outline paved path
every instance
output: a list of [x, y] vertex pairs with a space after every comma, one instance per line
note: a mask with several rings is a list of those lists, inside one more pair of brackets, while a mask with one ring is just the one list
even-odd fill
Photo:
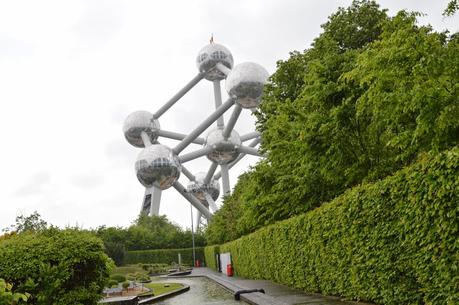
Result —
[[296, 290], [283, 285], [273, 283], [273, 282], [265, 280], [250, 280], [239, 277], [228, 277], [221, 273], [216, 272], [208, 268], [194, 268], [192, 274], [186, 277], [201, 276], [205, 276], [215, 281], [234, 293], [239, 290], [248, 289], [258, 289], [262, 288], [265, 290], [265, 294], [256, 292], [257, 293], [242, 294], [241, 299], [251, 304], [258, 305], [336, 305], [371, 305], [367, 303], [342, 301], [338, 298], [332, 297], [327, 297], [316, 294], [307, 294], [299, 290]]

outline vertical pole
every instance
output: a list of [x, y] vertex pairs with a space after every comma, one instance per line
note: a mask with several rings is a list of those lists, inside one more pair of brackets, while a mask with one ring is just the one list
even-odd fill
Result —
[[152, 193], [150, 211], [150, 216], [154, 216], [152, 215], [158, 216], [159, 214], [159, 212], [161, 197], [162, 190], [159, 188], [155, 186], [152, 187]]
[[190, 203], [191, 213], [191, 225], [192, 239], [192, 243], [193, 261], [193, 266], [195, 266], [196, 262], [195, 245], [194, 231], [193, 220], [193, 207]]
[[[222, 99], [221, 92], [220, 81], [213, 81], [214, 93], [215, 104], [215, 108], [218, 109], [222, 104]], [[224, 120], [223, 113], [217, 120], [217, 127], [223, 129], [224, 125]]]
[[228, 165], [226, 164], [222, 164], [224, 165], [221, 165], [222, 187], [223, 185], [223, 195], [226, 196], [230, 194], [230, 185], [229, 176]]

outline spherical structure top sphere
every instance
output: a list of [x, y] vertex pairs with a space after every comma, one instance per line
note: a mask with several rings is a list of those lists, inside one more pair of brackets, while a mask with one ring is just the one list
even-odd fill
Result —
[[195, 197], [201, 201], [206, 201], [205, 193], [209, 194], [214, 201], [218, 199], [220, 191], [220, 186], [217, 180], [213, 179], [207, 184], [205, 182], [206, 173], [200, 172], [195, 175], [195, 181], [190, 182], [187, 187], [188, 192], [192, 193]]
[[226, 80], [226, 89], [230, 97], [235, 99], [235, 100], [242, 108], [252, 108], [256, 107], [260, 104], [264, 86], [270, 74], [261, 65], [250, 62], [246, 62], [235, 66], [229, 74]]
[[233, 161], [237, 158], [239, 154], [237, 149], [241, 144], [241, 140], [239, 135], [236, 131], [232, 131], [229, 138], [225, 140], [223, 136], [223, 130], [218, 128], [209, 132], [206, 138], [205, 147], [212, 147], [213, 151], [206, 156], [212, 161], [216, 162], [221, 165], [223, 164], [227, 164]]
[[164, 190], [172, 186], [179, 178], [181, 170], [181, 165], [178, 158], [169, 147], [159, 144], [154, 144], [143, 149], [140, 153], [135, 164], [135, 169], [138, 180], [146, 187], [150, 187], [155, 186], [163, 190]]
[[233, 58], [231, 52], [225, 47], [219, 44], [214, 43], [210, 43], [200, 50], [198, 54], [196, 62], [198, 68], [201, 73], [205, 73], [204, 78], [211, 81], [222, 80], [226, 78], [226, 75], [216, 68], [216, 64], [220, 63], [230, 69], [233, 67]]
[[151, 142], [154, 143], [158, 137], [157, 133], [160, 127], [158, 120], [154, 119], [153, 114], [147, 111], [137, 111], [130, 114], [125, 120], [123, 127], [123, 132], [126, 139], [130, 144], [136, 147], [145, 147], [141, 135], [142, 131], [146, 133], [150, 139]]

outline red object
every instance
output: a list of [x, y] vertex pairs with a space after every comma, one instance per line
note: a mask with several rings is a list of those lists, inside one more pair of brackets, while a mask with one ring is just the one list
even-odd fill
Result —
[[196, 260], [195, 265], [195, 267], [201, 267], [200, 261], [198, 260]]
[[227, 264], [227, 276], [231, 276], [229, 277], [233, 276], [233, 268], [231, 264]]

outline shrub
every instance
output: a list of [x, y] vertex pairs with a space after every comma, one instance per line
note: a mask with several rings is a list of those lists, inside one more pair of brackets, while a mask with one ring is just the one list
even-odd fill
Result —
[[205, 261], [206, 265], [211, 268], [216, 270], [217, 269], [216, 258], [216, 254], [220, 253], [219, 252], [219, 246], [213, 245], [215, 246], [209, 246], [204, 248]]
[[25, 294], [12, 292], [12, 288], [13, 288], [12, 284], [6, 283], [5, 280], [0, 278], [0, 304], [25, 304], [30, 296], [30, 294], [26, 293]]
[[110, 276], [110, 279], [117, 281], [117, 283], [120, 283], [126, 281], [126, 277], [124, 275], [120, 274], [114, 274]]
[[23, 293], [28, 292], [33, 296], [28, 302], [32, 304], [68, 305], [83, 304], [88, 305], [95, 304], [100, 299], [102, 290], [106, 285], [113, 262], [105, 255], [102, 241], [98, 238], [89, 233], [76, 230], [67, 230], [50, 229], [34, 233], [30, 232], [21, 233], [0, 242], [0, 276], [13, 285], [14, 292]]
[[[367, 300], [386, 305], [413, 304], [459, 304], [459, 244], [457, 239], [459, 232], [459, 146], [437, 155], [425, 155], [414, 165], [376, 183], [358, 186], [313, 211], [282, 221], [220, 246], [221, 252], [231, 252], [235, 274], [250, 278], [271, 280], [307, 291]], [[208, 246], [205, 252], [211, 255], [212, 249]]]
[[[125, 263], [128, 264], [149, 263], [153, 263], [170, 264], [175, 261], [178, 261], [178, 254], [181, 253], [182, 264], [194, 265], [193, 260], [193, 255], [192, 248], [186, 248], [182, 249], [170, 249], [146, 250], [126, 251]], [[200, 247], [195, 248], [196, 258], [198, 260], [203, 261], [204, 257], [204, 248]]]
[[119, 282], [117, 280], [111, 279], [110, 281], [109, 279], [108, 286], [109, 287], [117, 287]]
[[122, 285], [123, 289], [127, 289], [130, 285], [130, 282], [128, 281], [126, 281], [122, 283]]

